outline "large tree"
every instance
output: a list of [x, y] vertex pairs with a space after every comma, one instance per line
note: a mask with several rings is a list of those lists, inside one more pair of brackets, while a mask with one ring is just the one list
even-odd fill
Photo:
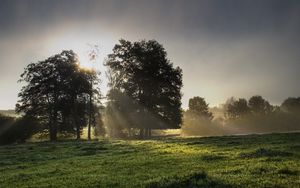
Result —
[[88, 106], [91, 93], [95, 93], [95, 98], [99, 92], [90, 85], [96, 81], [95, 72], [82, 69], [79, 65], [77, 55], [72, 51], [64, 51], [59, 54], [50, 57], [43, 61], [29, 64], [25, 69], [21, 77], [20, 81], [25, 82], [19, 94], [20, 99], [16, 107], [17, 112], [22, 112], [29, 116], [34, 116], [49, 130], [50, 140], [57, 140], [57, 131], [67, 131], [76, 132], [77, 138], [80, 138], [80, 133], [82, 129], [87, 123]]
[[[167, 53], [161, 44], [154, 40], [133, 42], [121, 40], [113, 49], [113, 53], [108, 55], [108, 59], [106, 65], [110, 68], [112, 80], [111, 85], [112, 91], [118, 90], [121, 94], [126, 96], [127, 103], [132, 105], [131, 107], [127, 106], [118, 105], [118, 111], [122, 112], [126, 111], [126, 118], [129, 119], [129, 126], [133, 128], [140, 128], [140, 135], [151, 135], [151, 129], [156, 129], [179, 128], [182, 120], [181, 107], [182, 70], [178, 67], [174, 68], [173, 65], [167, 57]], [[109, 96], [110, 101], [115, 101], [117, 100], [112, 98], [113, 94]]]

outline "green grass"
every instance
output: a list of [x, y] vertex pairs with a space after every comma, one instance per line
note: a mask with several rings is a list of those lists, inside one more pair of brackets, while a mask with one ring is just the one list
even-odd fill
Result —
[[53, 143], [45, 142], [3, 146], [0, 147], [0, 187], [123, 187], [228, 187], [300, 187], [300, 133], [291, 133], [289, 134], [280, 134], [237, 136], [211, 137], [201, 138], [165, 138], [142, 141], [133, 140], [129, 141], [116, 140], [96, 141], [91, 142], [85, 141], [65, 141]]

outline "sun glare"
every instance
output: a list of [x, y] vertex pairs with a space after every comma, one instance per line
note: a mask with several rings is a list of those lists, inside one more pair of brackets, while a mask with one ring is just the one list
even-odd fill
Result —
[[[72, 28], [72, 31], [67, 30], [59, 31], [51, 38], [48, 39], [48, 44], [45, 50], [45, 57], [49, 56], [49, 54], [55, 54], [60, 52], [63, 50], [72, 50], [78, 55], [78, 59], [80, 68], [87, 70], [93, 69], [100, 74], [99, 78], [100, 78], [102, 94], [104, 95], [108, 90], [108, 85], [107, 87], [108, 81], [105, 73], [107, 68], [104, 65], [104, 61], [108, 54], [112, 53], [112, 49], [117, 40], [111, 33], [103, 32], [101, 38], [98, 37], [99, 33], [91, 33], [87, 34]], [[99, 51], [98, 51], [96, 59], [92, 60], [89, 55], [92, 49], [93, 49], [93, 45], [98, 45]], [[76, 40], [73, 39], [76, 38]]]
[[87, 58], [83, 55], [78, 55], [79, 57], [79, 66], [84, 69], [96, 69], [96, 63], [94, 62], [89, 61], [88, 58]]

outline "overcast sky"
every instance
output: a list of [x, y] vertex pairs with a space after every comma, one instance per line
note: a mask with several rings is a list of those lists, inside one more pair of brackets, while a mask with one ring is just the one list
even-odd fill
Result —
[[[165, 47], [169, 58], [176, 66], [180, 66], [183, 70], [183, 108], [187, 107], [188, 99], [194, 96], [204, 97], [212, 107], [221, 103], [231, 96], [248, 98], [253, 95], [260, 94], [274, 104], [280, 104], [285, 98], [300, 95], [300, 1], [284, 0], [248, 0], [213, 0], [201, 1], [183, 0], [179, 1], [173, 0], [118, 0], [99, 1], [85, 0], [37, 0], [33, 1], [23, 0], [0, 0], [0, 109], [10, 109], [14, 108], [21, 85], [17, 81], [25, 66], [29, 63], [44, 59], [65, 49], [72, 49], [79, 54], [83, 64], [87, 66], [86, 56], [89, 49], [89, 44], [99, 44], [101, 53], [97, 67], [104, 73], [105, 69], [101, 63], [121, 37], [128, 40], [155, 39]], [[105, 78], [103, 73], [103, 82], [101, 87], [105, 95], [107, 89]]]

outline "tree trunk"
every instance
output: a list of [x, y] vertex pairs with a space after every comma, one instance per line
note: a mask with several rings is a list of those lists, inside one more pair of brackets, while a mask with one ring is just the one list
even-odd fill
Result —
[[58, 111], [54, 110], [53, 119], [51, 124], [50, 125], [50, 141], [56, 141], [57, 139], [57, 112]]
[[79, 140], [80, 140], [80, 128], [77, 123], [76, 128], [76, 139]]
[[52, 121], [50, 128], [50, 140], [52, 141], [56, 141], [57, 139], [57, 130], [58, 118], [57, 120], [58, 116], [58, 111], [57, 109], [58, 97], [56, 89], [54, 93], [53, 110], [52, 119], [51, 123]]
[[78, 120], [78, 108], [77, 99], [77, 95], [74, 95], [72, 99], [73, 103], [73, 108], [71, 112], [72, 113], [73, 123], [75, 124], [76, 130], [76, 139], [79, 140], [81, 136], [80, 133], [80, 126]]
[[91, 125], [89, 123], [88, 128], [88, 140], [91, 140]]
[[146, 128], [145, 131], [145, 138], [147, 138], [147, 139], [151, 137], [151, 129], [150, 128]]
[[148, 138], [149, 130], [147, 127], [145, 130], [145, 138], [147, 139]]
[[151, 138], [151, 128], [149, 128], [148, 131], [148, 137]]
[[[57, 140], [56, 132], [57, 132], [56, 128], [57, 118], [57, 112], [55, 112], [55, 108], [53, 108], [53, 103], [50, 102], [50, 98], [47, 94], [47, 101], [49, 106], [50, 106], [48, 114], [49, 116], [49, 120], [48, 124], [49, 130], [50, 141], [54, 141]], [[56, 119], [55, 121], [55, 117], [56, 115]]]
[[142, 127], [140, 130], [140, 139], [144, 139], [144, 129]]
[[[88, 140], [91, 140], [91, 128], [92, 120], [93, 110], [92, 95], [92, 87], [91, 89], [91, 93], [89, 95], [89, 115], [88, 130]], [[92, 86], [92, 83], [91, 84]]]

